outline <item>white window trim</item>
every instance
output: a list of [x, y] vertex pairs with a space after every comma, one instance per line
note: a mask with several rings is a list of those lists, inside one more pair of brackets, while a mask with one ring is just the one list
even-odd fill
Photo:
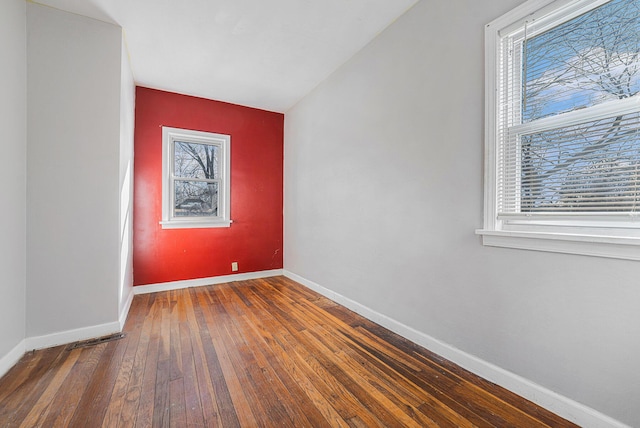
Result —
[[[162, 127], [163, 154], [162, 159], [162, 219], [160, 223], [163, 229], [210, 228], [230, 227], [232, 221], [230, 217], [230, 135], [167, 127]], [[222, 193], [220, 200], [222, 206], [218, 206], [218, 217], [171, 217], [172, 209], [174, 202], [174, 197], [172, 189], [172, 180], [174, 172], [174, 145], [175, 141], [212, 144], [220, 147], [222, 161], [220, 165], [222, 182], [218, 192]]]
[[[580, 222], [570, 221], [572, 216], [551, 216], [547, 219], [533, 222], [526, 220], [526, 215], [521, 216], [525, 221], [519, 223], [517, 219], [499, 219], [497, 209], [497, 167], [498, 97], [497, 79], [498, 61], [498, 52], [501, 33], [509, 32], [521, 25], [524, 21], [543, 17], [554, 11], [556, 17], [571, 17], [576, 16], [585, 10], [603, 4], [607, 0], [530, 0], [485, 26], [485, 154], [484, 207], [484, 224], [482, 229], [476, 230], [477, 234], [482, 236], [483, 245], [489, 246], [574, 254], [630, 260], [640, 260], [640, 215], [607, 216], [607, 222], [603, 222], [594, 217], [582, 216]], [[538, 25], [543, 30], [548, 23], [546, 19], [540, 19]], [[629, 100], [630, 104], [636, 104], [637, 100]], [[577, 111], [576, 119], [583, 113]], [[555, 119], [550, 117], [549, 122]]]

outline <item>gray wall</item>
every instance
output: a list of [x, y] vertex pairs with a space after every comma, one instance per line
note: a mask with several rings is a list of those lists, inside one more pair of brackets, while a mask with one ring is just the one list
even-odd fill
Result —
[[121, 250], [119, 165], [120, 161], [121, 55], [122, 32], [118, 27], [29, 2], [27, 8], [28, 48], [28, 137], [27, 224], [27, 337], [35, 337], [100, 325], [112, 325], [118, 321]]
[[483, 25], [523, 2], [519, 0], [451, 0], [420, 2], [290, 111], [285, 118], [285, 269], [412, 328], [630, 425], [640, 425], [640, 267], [638, 262], [485, 247], [474, 231], [483, 225]]
[[132, 172], [135, 89], [120, 28], [97, 21], [19, 0], [10, 0], [0, 3], [0, 52], [6, 67], [0, 68], [0, 121], [4, 134], [0, 159], [0, 197], [4, 202], [0, 217], [0, 376], [16, 361], [24, 350], [95, 336], [118, 330], [118, 321], [123, 322], [132, 296], [132, 236], [131, 229]]
[[26, 240], [26, 144], [27, 140], [26, 123], [26, 3], [22, 0], [3, 0], [0, 4], [0, 57], [3, 65], [0, 69], [0, 127], [2, 134], [0, 141], [0, 201], [2, 201], [0, 212], [0, 359], [21, 343], [25, 335]]

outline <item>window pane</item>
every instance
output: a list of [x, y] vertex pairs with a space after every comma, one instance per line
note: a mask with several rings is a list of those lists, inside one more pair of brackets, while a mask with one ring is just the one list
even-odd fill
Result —
[[640, 207], [640, 114], [635, 113], [547, 131], [521, 136], [519, 191], [521, 212], [636, 212]]
[[636, 95], [640, 89], [640, 0], [614, 0], [526, 41], [524, 47], [522, 102], [523, 123], [544, 117], [597, 104], [611, 100], [627, 98]]
[[175, 180], [175, 197], [174, 216], [178, 217], [185, 216], [195, 216], [200, 217], [209, 216], [218, 217], [218, 183], [210, 183], [198, 181]]
[[214, 145], [206, 144], [189, 143], [176, 141], [174, 147], [174, 173], [176, 177], [190, 178], [219, 179], [219, 147]]

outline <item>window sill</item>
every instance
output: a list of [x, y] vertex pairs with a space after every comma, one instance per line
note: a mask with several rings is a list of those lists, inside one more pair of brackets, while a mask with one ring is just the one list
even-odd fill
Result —
[[630, 260], [640, 260], [640, 238], [634, 237], [608, 236], [560, 233], [534, 232], [490, 230], [482, 229], [476, 231], [476, 234], [481, 235], [485, 246], [490, 246], [573, 254]]
[[176, 229], [199, 228], [217, 228], [230, 227], [232, 221], [230, 220], [211, 222], [213, 221], [195, 221], [191, 220], [187, 221], [174, 220], [170, 221], [159, 221], [163, 229]]

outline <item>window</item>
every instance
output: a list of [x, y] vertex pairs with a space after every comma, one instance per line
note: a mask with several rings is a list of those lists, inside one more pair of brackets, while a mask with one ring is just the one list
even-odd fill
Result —
[[640, 0], [532, 0], [486, 26], [485, 220], [483, 229], [478, 231], [486, 245], [571, 253], [640, 260]]
[[231, 222], [230, 217], [230, 136], [226, 135], [166, 127], [163, 127], [163, 192], [162, 219], [161, 223], [163, 228], [186, 228], [229, 227]]

